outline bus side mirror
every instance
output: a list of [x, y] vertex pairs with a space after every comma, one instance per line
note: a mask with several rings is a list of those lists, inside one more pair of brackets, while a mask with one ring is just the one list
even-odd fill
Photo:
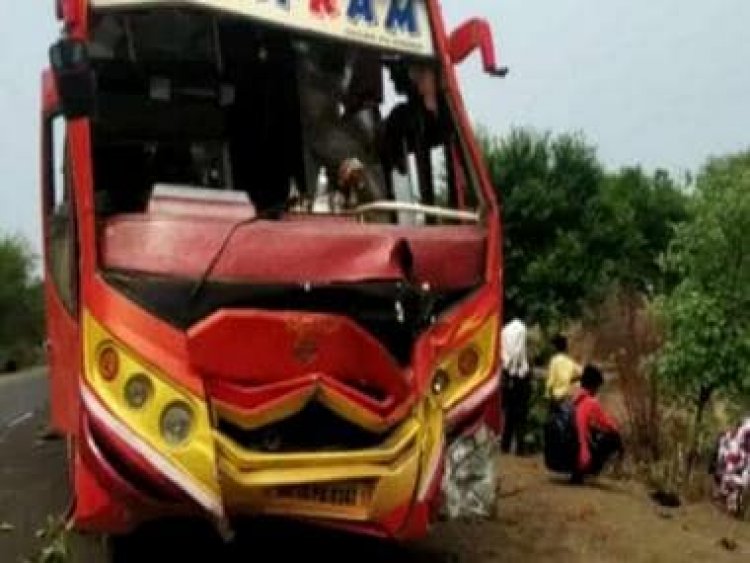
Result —
[[449, 37], [449, 48], [451, 59], [454, 64], [459, 64], [475, 51], [480, 49], [483, 67], [486, 73], [498, 77], [505, 77], [508, 73], [508, 68], [498, 66], [491, 29], [487, 21], [483, 19], [476, 18], [467, 21], [457, 28]]
[[66, 118], [71, 119], [90, 116], [93, 112], [95, 99], [95, 85], [94, 74], [89, 60], [87, 47], [84, 41], [76, 39], [65, 38], [58, 41], [51, 46], [49, 52], [51, 66], [59, 98], [61, 111]]

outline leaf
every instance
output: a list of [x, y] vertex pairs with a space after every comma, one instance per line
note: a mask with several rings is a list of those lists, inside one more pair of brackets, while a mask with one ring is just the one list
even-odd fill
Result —
[[667, 253], [675, 225], [688, 217], [688, 197], [664, 170], [650, 175], [637, 167], [607, 174], [598, 159], [595, 147], [579, 135], [551, 135], [527, 129], [516, 129], [504, 138], [489, 138], [485, 132], [481, 142], [492, 178], [503, 204], [505, 302], [507, 316], [522, 316], [546, 327], [579, 315], [587, 304], [601, 300], [614, 283], [651, 293], [666, 285], [659, 257]]
[[677, 393], [695, 395], [701, 387], [712, 386], [718, 391], [730, 393], [739, 399], [750, 387], [747, 367], [750, 363], [750, 252], [750, 152], [711, 161], [701, 172], [691, 204], [693, 216], [677, 230], [665, 260], [667, 266], [680, 280], [660, 303], [667, 331], [667, 341], [660, 355], [658, 371], [664, 381]]

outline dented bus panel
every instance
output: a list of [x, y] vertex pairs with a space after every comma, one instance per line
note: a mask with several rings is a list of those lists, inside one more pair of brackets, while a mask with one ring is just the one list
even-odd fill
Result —
[[475, 19], [450, 37], [434, 0], [182, 0], [58, 0], [57, 12], [65, 29], [50, 51], [51, 69], [44, 72], [42, 147], [45, 266], [53, 424], [69, 437], [74, 526], [81, 530], [125, 534], [143, 522], [165, 516], [203, 514], [226, 531], [237, 518], [260, 515], [288, 517], [394, 539], [423, 537], [436, 517], [487, 516], [495, 503], [495, 440], [498, 430], [498, 363], [502, 281], [499, 210], [459, 93], [454, 65], [477, 49], [489, 74], [500, 74], [487, 24]]

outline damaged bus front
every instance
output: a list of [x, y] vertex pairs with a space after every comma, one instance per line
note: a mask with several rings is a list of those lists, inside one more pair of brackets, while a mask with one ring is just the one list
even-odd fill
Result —
[[475, 19], [447, 37], [436, 1], [260, 1], [60, 0], [64, 37], [51, 48], [52, 69], [44, 77], [44, 211], [53, 422], [70, 437], [75, 526], [83, 530], [123, 534], [145, 520], [171, 515], [206, 514], [224, 527], [240, 516], [271, 515], [303, 519], [358, 532], [403, 539], [423, 536], [436, 516], [488, 515], [495, 501], [494, 452], [498, 424], [498, 340], [501, 300], [499, 219], [496, 203], [459, 96], [453, 65], [480, 47], [486, 70], [497, 73], [487, 24]]

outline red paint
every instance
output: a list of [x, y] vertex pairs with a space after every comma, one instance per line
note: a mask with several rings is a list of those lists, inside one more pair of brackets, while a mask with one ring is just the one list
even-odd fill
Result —
[[[75, 501], [72, 521], [79, 530], [98, 532], [106, 529], [110, 533], [125, 534], [133, 531], [140, 523], [155, 518], [173, 515], [197, 515], [201, 512], [173, 485], [162, 476], [146, 461], [104, 427], [84, 415], [80, 437], [76, 442], [76, 458], [74, 466]], [[147, 482], [166, 499], [175, 499], [170, 501], [152, 498], [123, 478], [105, 457], [93, 436], [94, 428], [100, 440], [105, 440], [114, 453], [120, 457], [120, 462], [139, 472], [141, 480]]]
[[501, 228], [500, 211], [494, 188], [483, 158], [481, 150], [473, 134], [470, 120], [461, 96], [455, 67], [451, 55], [445, 26], [439, 2], [435, 0], [427, 0], [428, 10], [434, 33], [436, 51], [441, 63], [445, 78], [445, 86], [450, 100], [456, 114], [457, 124], [464, 137], [472, 163], [479, 174], [480, 187], [485, 201], [488, 207], [487, 225], [488, 231], [488, 243], [486, 267], [486, 283], [493, 288], [499, 296], [502, 291], [502, 273], [500, 269], [502, 262]]
[[[316, 332], [289, 330], [289, 326], [310, 319], [309, 315], [292, 315], [288, 318], [240, 311], [236, 318], [212, 317], [187, 334], [163, 322], [108, 286], [97, 272], [99, 267], [130, 268], [146, 272], [191, 275], [202, 273], [235, 219], [252, 217], [253, 209], [212, 208], [215, 213], [195, 214], [195, 207], [182, 201], [161, 202], [142, 215], [114, 219], [105, 226], [105, 242], [97, 249], [92, 172], [90, 122], [83, 118], [68, 125], [68, 161], [75, 198], [76, 218], [80, 239], [80, 296], [82, 305], [119, 341], [146, 363], [201, 398], [210, 393], [215, 399], [258, 412], [278, 402], [323, 386], [384, 420], [395, 420], [427, 390], [436, 360], [466, 344], [472, 334], [460, 334], [459, 328], [467, 318], [483, 320], [501, 314], [502, 258], [499, 206], [459, 92], [454, 63], [463, 55], [460, 42], [449, 44], [437, 0], [426, 0], [449, 102], [464, 140], [463, 149], [477, 173], [486, 208], [484, 227], [440, 227], [420, 229], [357, 224], [338, 218], [251, 224], [239, 230], [214, 271], [214, 279], [237, 277], [268, 281], [270, 276], [292, 281], [406, 280], [440, 289], [480, 286], [476, 293], [444, 314], [415, 344], [412, 366], [405, 370], [395, 365], [379, 343], [347, 320], [335, 319], [331, 348]], [[74, 521], [81, 528], [102, 532], [126, 532], [141, 521], [170, 514], [195, 514], [196, 508], [189, 504], [163, 505], [145, 497], [111, 467], [91, 439], [87, 419], [80, 409], [81, 347], [79, 323], [65, 311], [47, 275], [45, 291], [49, 337], [52, 341], [50, 378], [53, 422], [79, 443], [73, 467], [76, 502]], [[416, 538], [425, 534], [439, 498], [437, 479], [423, 503], [401, 505], [391, 514], [367, 524], [332, 522], [323, 523], [362, 533], [399, 538]], [[86, 0], [60, 0], [60, 10], [69, 36], [87, 38], [89, 7]], [[112, 436], [102, 432], [110, 447], [157, 487], [165, 485], [147, 464]], [[350, 383], [355, 370], [387, 390], [384, 401], [374, 400]], [[57, 95], [49, 73], [45, 73], [42, 86], [43, 116], [49, 116], [57, 107]], [[493, 426], [500, 426], [496, 401], [489, 399], [466, 417], [481, 416]], [[310, 8], [325, 17], [336, 13], [336, 1], [311, 0]], [[493, 64], [494, 51], [485, 38], [480, 41], [485, 51], [483, 59]], [[357, 256], [356, 263], [343, 266], [335, 257]], [[414, 259], [411, 270], [405, 265], [405, 248]], [[243, 346], [250, 346], [259, 358], [243, 354]], [[458, 178], [458, 184], [463, 187], [469, 178]], [[258, 259], [247, 259], [250, 248]], [[286, 245], [275, 243], [283, 235]]]
[[42, 95], [41, 152], [42, 158], [40, 167], [43, 235], [45, 283], [44, 294], [46, 313], [47, 353], [49, 372], [50, 396], [56, 399], [51, 402], [51, 417], [52, 425], [61, 432], [73, 435], [77, 434], [80, 402], [78, 392], [79, 378], [81, 371], [79, 326], [77, 320], [64, 306], [55, 285], [51, 280], [49, 212], [55, 203], [51, 200], [51, 186], [54, 176], [50, 177], [53, 172], [48, 163], [52, 157], [52, 120], [58, 109], [58, 95], [51, 72], [45, 71], [42, 76]]
[[337, 0], [310, 0], [310, 9], [313, 14], [320, 17], [329, 16], [339, 16], [338, 4]]
[[89, 436], [83, 435], [79, 441], [74, 466], [74, 484], [75, 494], [74, 511], [71, 518], [78, 529], [84, 531], [95, 531], [106, 530], [110, 533], [124, 534], [133, 530], [135, 526], [134, 518], [128, 504], [132, 504], [137, 507], [137, 503], [124, 503], [117, 496], [126, 495], [130, 486], [123, 482], [117, 482], [112, 471], [104, 465], [94, 449]]
[[[130, 446], [96, 420], [86, 417], [83, 438], [86, 444], [82, 451], [95, 457], [103, 475], [102, 479], [107, 481], [108, 487], [116, 491], [121, 489], [127, 491], [122, 496], [135, 498], [141, 503], [156, 508], [165, 503], [165, 499], [170, 499], [169, 504], [188, 504], [190, 501], [180, 489], [161, 474], [145, 459], [132, 450]], [[137, 472], [141, 477], [142, 482], [148, 483], [150, 490], [157, 491], [159, 498], [152, 497], [144, 490], [139, 489], [136, 485], [127, 483], [110, 462], [108, 456], [114, 456], [119, 464], [128, 467], [129, 471]], [[107, 447], [110, 452], [106, 457], [102, 451], [102, 447]]]
[[282, 222], [260, 221], [236, 227], [237, 219], [233, 217], [199, 216], [184, 213], [184, 206], [181, 213], [161, 213], [120, 216], [109, 220], [105, 226], [101, 253], [103, 266], [110, 269], [170, 276], [199, 278], [206, 271], [206, 266], [224, 244], [229, 233], [233, 232], [211, 274], [211, 279], [227, 281], [240, 280], [247, 283], [316, 283], [413, 280], [416, 284], [428, 284], [435, 290], [445, 290], [471, 287], [480, 283], [486, 251], [486, 236], [481, 228], [467, 226], [427, 228], [357, 224], [336, 220]]
[[[325, 386], [376, 414], [385, 417], [410, 396], [407, 373], [398, 367], [390, 355], [375, 338], [348, 319], [331, 315], [252, 311], [220, 311], [188, 331], [188, 355], [195, 370], [203, 374], [211, 389], [219, 392], [224, 400], [234, 402], [245, 409], [254, 409], [269, 401], [279, 400], [292, 394]], [[316, 348], [314, 356], [307, 361], [300, 361], [294, 354], [295, 343], [300, 336], [300, 325]], [[387, 395], [388, 400], [380, 403], [357, 390], [357, 383], [366, 383]]]
[[[464, 320], [471, 319], [478, 325], [488, 321], [493, 316], [497, 316], [500, 305], [500, 299], [490, 286], [485, 286], [479, 290], [472, 296], [456, 306], [442, 317], [429, 329], [418, 338], [414, 354], [415, 358], [413, 366], [418, 386], [417, 393], [424, 391], [430, 383], [432, 375], [431, 369], [439, 359], [451, 352], [464, 346], [474, 336], [473, 332], [461, 333], [461, 327]], [[493, 353], [493, 357], [497, 363], [497, 355]]]
[[88, 4], [86, 0], [57, 0], [57, 10], [58, 18], [62, 19], [71, 36], [77, 38], [85, 38], [88, 25]]
[[51, 403], [51, 411], [52, 425], [58, 430], [67, 434], [77, 434], [80, 403], [78, 389], [81, 367], [80, 356], [77, 352], [81, 349], [78, 323], [70, 315], [61, 302], [53, 284], [49, 283], [45, 287], [45, 303], [47, 314], [47, 354], [49, 373], [50, 395], [54, 399]]
[[450, 39], [450, 56], [455, 64], [461, 63], [479, 47], [481, 57], [485, 72], [496, 74], [501, 72], [497, 64], [496, 51], [490, 26], [486, 20], [476, 18], [466, 22], [453, 32]]

